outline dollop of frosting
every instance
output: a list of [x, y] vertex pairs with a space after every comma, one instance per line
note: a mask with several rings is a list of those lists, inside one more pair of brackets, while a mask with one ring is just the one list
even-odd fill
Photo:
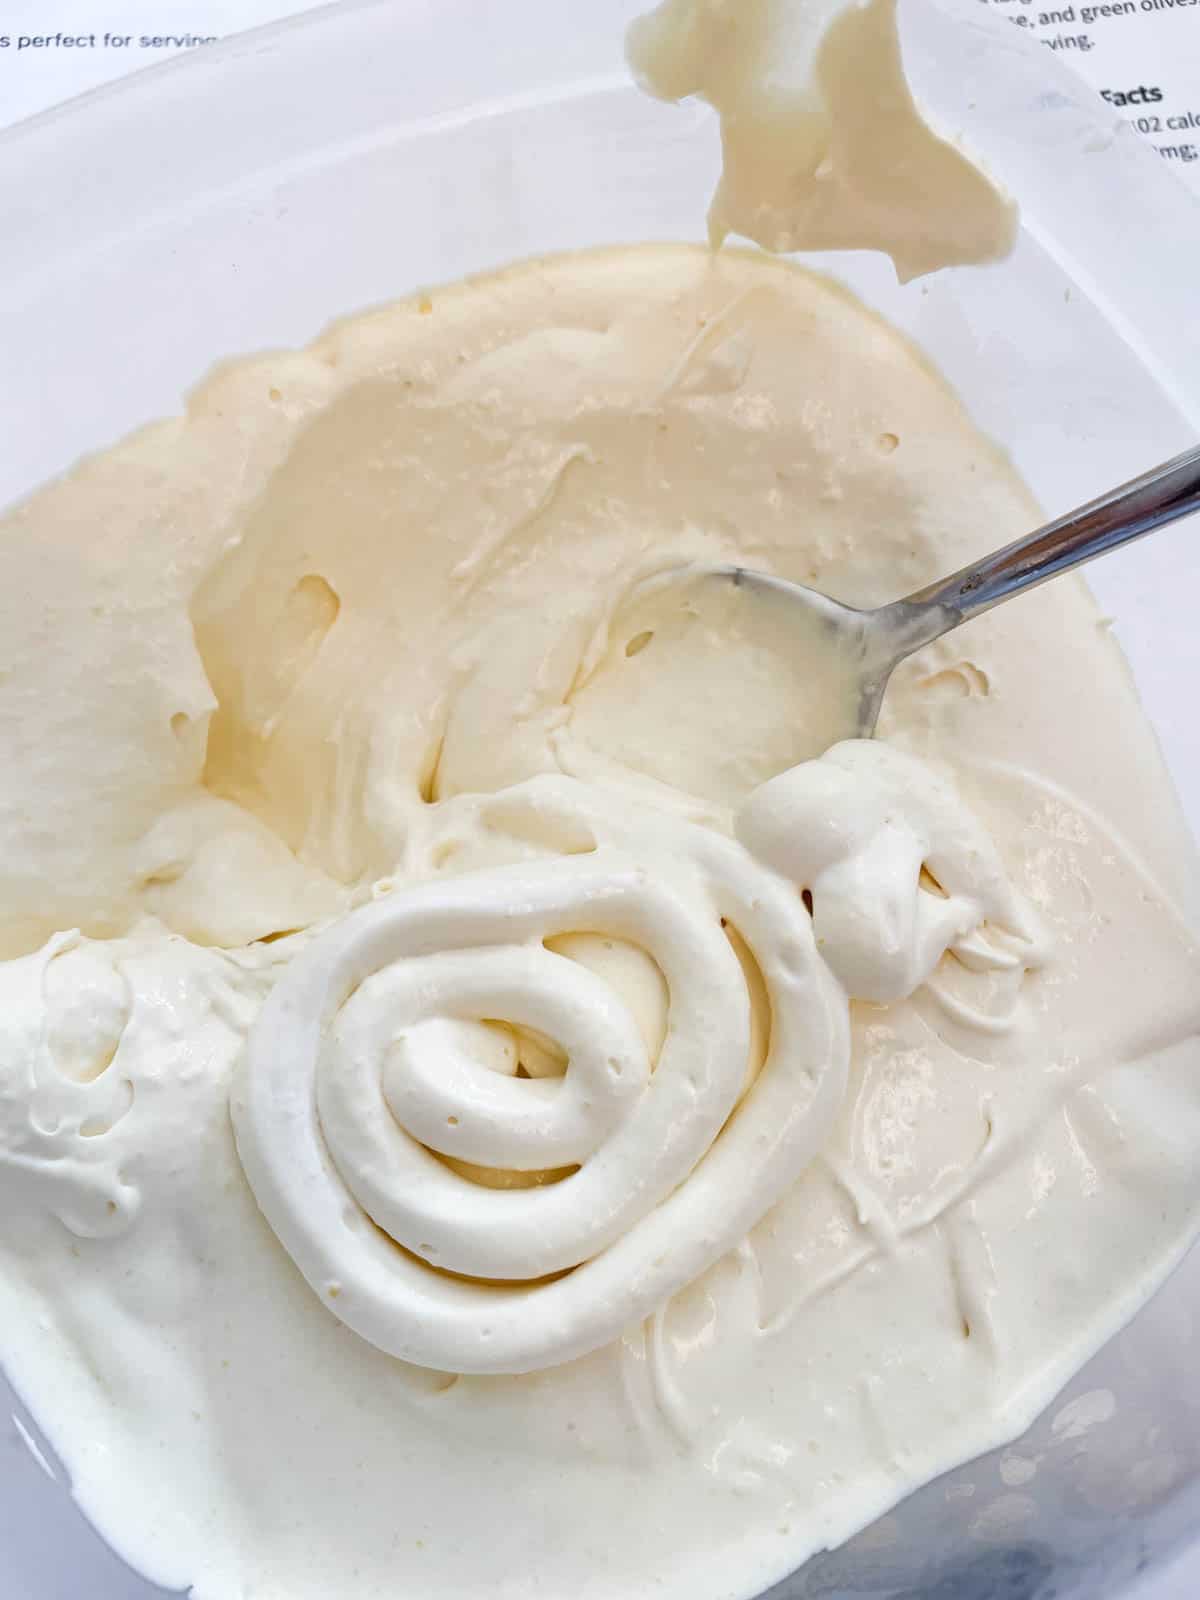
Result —
[[884, 1005], [902, 999], [921, 986], [948, 951], [972, 971], [1041, 966], [1047, 943], [1034, 913], [1013, 889], [992, 840], [949, 782], [924, 763], [901, 751], [854, 739], [831, 748], [821, 760], [802, 764], [759, 786], [737, 815], [737, 834], [748, 850], [809, 892], [818, 949], [849, 995]]
[[[234, 1112], [239, 1154], [261, 1209], [306, 1279], [341, 1320], [378, 1348], [415, 1364], [462, 1373], [517, 1373], [564, 1362], [599, 1347], [654, 1310], [738, 1244], [819, 1153], [841, 1105], [849, 1061], [848, 996], [895, 999], [920, 983], [947, 950], [972, 954], [986, 918], [1032, 949], [1030, 925], [986, 837], [948, 785], [913, 760], [876, 743], [853, 742], [762, 786], [739, 817], [740, 841], [564, 776], [537, 778], [488, 799], [481, 815], [569, 851], [415, 885], [344, 916], [288, 967], [253, 1029]], [[548, 943], [582, 934], [634, 948], [654, 963], [667, 998], [664, 1026], [647, 1027], [634, 996]], [[918, 885], [925, 861], [948, 886], [943, 900]], [[514, 1033], [541, 1041], [520, 1077]]]

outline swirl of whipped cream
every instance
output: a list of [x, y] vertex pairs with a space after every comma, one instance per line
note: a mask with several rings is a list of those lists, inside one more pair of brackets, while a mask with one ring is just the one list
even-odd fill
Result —
[[[564, 1362], [610, 1341], [733, 1248], [819, 1151], [842, 1099], [848, 1062], [847, 1001], [815, 949], [809, 916], [795, 887], [755, 862], [739, 844], [685, 821], [630, 819], [631, 807], [567, 779], [532, 779], [520, 802], [581, 821], [604, 840], [591, 853], [524, 862], [421, 884], [350, 913], [295, 960], [269, 998], [249, 1040], [245, 1074], [233, 1106], [240, 1158], [263, 1213], [309, 1283], [341, 1320], [383, 1351], [417, 1364], [464, 1373], [515, 1373]], [[666, 1037], [654, 1060], [621, 996], [586, 968], [545, 948], [544, 940], [581, 931], [634, 944], [657, 962], [667, 993]], [[513, 1024], [553, 1039], [568, 1059], [561, 1079], [517, 1078], [480, 1040], [482, 1022]], [[770, 1034], [761, 1070], [750, 1078], [751, 1003], [746, 974], [725, 928], [738, 932], [760, 970], [770, 1007]], [[500, 1190], [474, 1181], [442, 1156], [524, 1173], [575, 1167], [559, 1180]]]
[[[567, 1361], [614, 1339], [736, 1246], [821, 1149], [842, 1099], [849, 1059], [848, 996], [886, 1002], [911, 994], [948, 950], [971, 966], [1027, 968], [1039, 960], [1034, 918], [1008, 883], [993, 844], [950, 785], [919, 762], [879, 743], [849, 742], [762, 785], [736, 816], [737, 841], [645, 802], [561, 777], [539, 777], [492, 796], [463, 796], [456, 818], [551, 854], [403, 889], [340, 920], [291, 964], [255, 1023], [233, 1112], [241, 1161], [263, 1213], [311, 1286], [342, 1321], [381, 1350], [420, 1365], [464, 1373], [517, 1373]], [[667, 995], [662, 1048], [651, 1049], [621, 987], [546, 944], [580, 933], [635, 947], [655, 962]], [[567, 1063], [563, 1075], [521, 1077], [496, 1022], [553, 1044]], [[752, 968], [760, 975], [770, 1022], [760, 1070], [752, 1046]], [[495, 1174], [527, 1181], [494, 1187]]]

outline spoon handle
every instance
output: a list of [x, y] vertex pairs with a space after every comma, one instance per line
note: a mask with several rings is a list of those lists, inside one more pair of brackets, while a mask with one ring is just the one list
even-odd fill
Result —
[[979, 613], [1158, 528], [1200, 510], [1200, 446], [1196, 446], [959, 571], [918, 590], [895, 605], [914, 622], [914, 611], [941, 616], [945, 623], [927, 637], [935, 637]]

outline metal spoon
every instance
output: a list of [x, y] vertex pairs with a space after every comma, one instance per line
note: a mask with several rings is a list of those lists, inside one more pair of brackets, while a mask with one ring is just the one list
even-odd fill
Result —
[[[1158, 528], [1200, 510], [1200, 449], [1199, 445], [951, 575], [884, 606], [869, 611], [846, 606], [810, 588], [761, 572], [737, 566], [680, 569], [650, 581], [655, 590], [685, 581], [692, 592], [715, 581], [750, 595], [782, 602], [774, 618], [776, 626], [785, 622], [795, 648], [803, 647], [820, 677], [821, 717], [813, 739], [822, 749], [842, 738], [872, 736], [890, 675], [901, 660], [964, 622], [1059, 575]], [[741, 624], [748, 634], [757, 630], [748, 617]]]

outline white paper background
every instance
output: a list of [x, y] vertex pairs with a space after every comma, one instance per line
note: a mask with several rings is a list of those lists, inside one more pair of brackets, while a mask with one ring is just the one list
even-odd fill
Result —
[[[58, 0], [0, 0], [0, 127], [35, 114], [63, 100], [217, 37], [316, 7], [293, 0]], [[988, 4], [1072, 64], [1112, 108], [1113, 117], [1131, 121], [1158, 149], [1182, 179], [1200, 191], [1200, 0], [1103, 0], [1099, 3], [1057, 0], [964, 0], [962, 5]], [[1200, 1555], [1192, 1555], [1136, 1589], [1136, 1600], [1193, 1600], [1200, 1591]]]

